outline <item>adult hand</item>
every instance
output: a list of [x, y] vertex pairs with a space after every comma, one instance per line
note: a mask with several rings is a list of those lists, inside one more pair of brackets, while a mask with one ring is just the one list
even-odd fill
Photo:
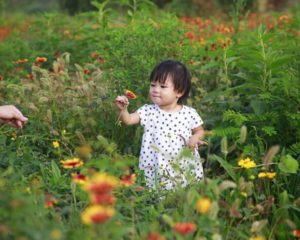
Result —
[[21, 111], [14, 106], [12, 105], [3, 105], [5, 106], [0, 106], [0, 122], [3, 123], [9, 124], [11, 126], [17, 128], [22, 128], [24, 125], [28, 120], [21, 112]]

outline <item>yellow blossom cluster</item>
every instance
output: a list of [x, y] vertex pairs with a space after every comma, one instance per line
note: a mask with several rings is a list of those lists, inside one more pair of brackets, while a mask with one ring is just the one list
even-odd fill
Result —
[[272, 179], [276, 176], [276, 172], [261, 172], [258, 174], [258, 178], [267, 178]]
[[256, 163], [248, 157], [247, 158], [239, 160], [238, 165], [239, 166], [242, 168], [246, 168], [247, 169], [256, 167]]

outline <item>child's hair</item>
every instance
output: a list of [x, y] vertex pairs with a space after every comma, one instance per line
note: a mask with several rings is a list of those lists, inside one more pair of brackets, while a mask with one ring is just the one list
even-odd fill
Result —
[[172, 60], [167, 60], [162, 62], [155, 66], [150, 75], [150, 82], [154, 82], [158, 81], [163, 84], [164, 84], [167, 78], [170, 77], [173, 81], [174, 86], [174, 90], [184, 94], [178, 99], [178, 103], [181, 103], [185, 101], [189, 94], [191, 86], [191, 76], [185, 65], [178, 61]]

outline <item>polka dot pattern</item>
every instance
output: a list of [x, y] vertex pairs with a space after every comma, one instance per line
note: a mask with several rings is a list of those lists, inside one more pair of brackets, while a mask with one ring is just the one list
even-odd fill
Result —
[[157, 183], [158, 183], [166, 189], [173, 189], [178, 183], [184, 186], [187, 182], [186, 177], [188, 175], [194, 175], [197, 180], [201, 180], [203, 177], [203, 170], [199, 154], [196, 149], [191, 158], [184, 157], [180, 157], [183, 149], [186, 145], [187, 142], [192, 135], [192, 129], [196, 128], [203, 124], [201, 117], [198, 114], [195, 109], [184, 105], [181, 110], [177, 112], [166, 112], [162, 110], [156, 105], [151, 104], [147, 104], [136, 110], [140, 117], [140, 122], [144, 129], [139, 162], [139, 168], [144, 171], [146, 179], [146, 185], [154, 189]]

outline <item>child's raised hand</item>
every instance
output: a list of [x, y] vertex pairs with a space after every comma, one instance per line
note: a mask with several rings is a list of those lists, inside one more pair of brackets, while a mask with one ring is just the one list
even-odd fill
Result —
[[127, 109], [127, 108], [129, 104], [128, 98], [125, 96], [117, 96], [117, 98], [115, 100], [116, 105], [120, 111]]

